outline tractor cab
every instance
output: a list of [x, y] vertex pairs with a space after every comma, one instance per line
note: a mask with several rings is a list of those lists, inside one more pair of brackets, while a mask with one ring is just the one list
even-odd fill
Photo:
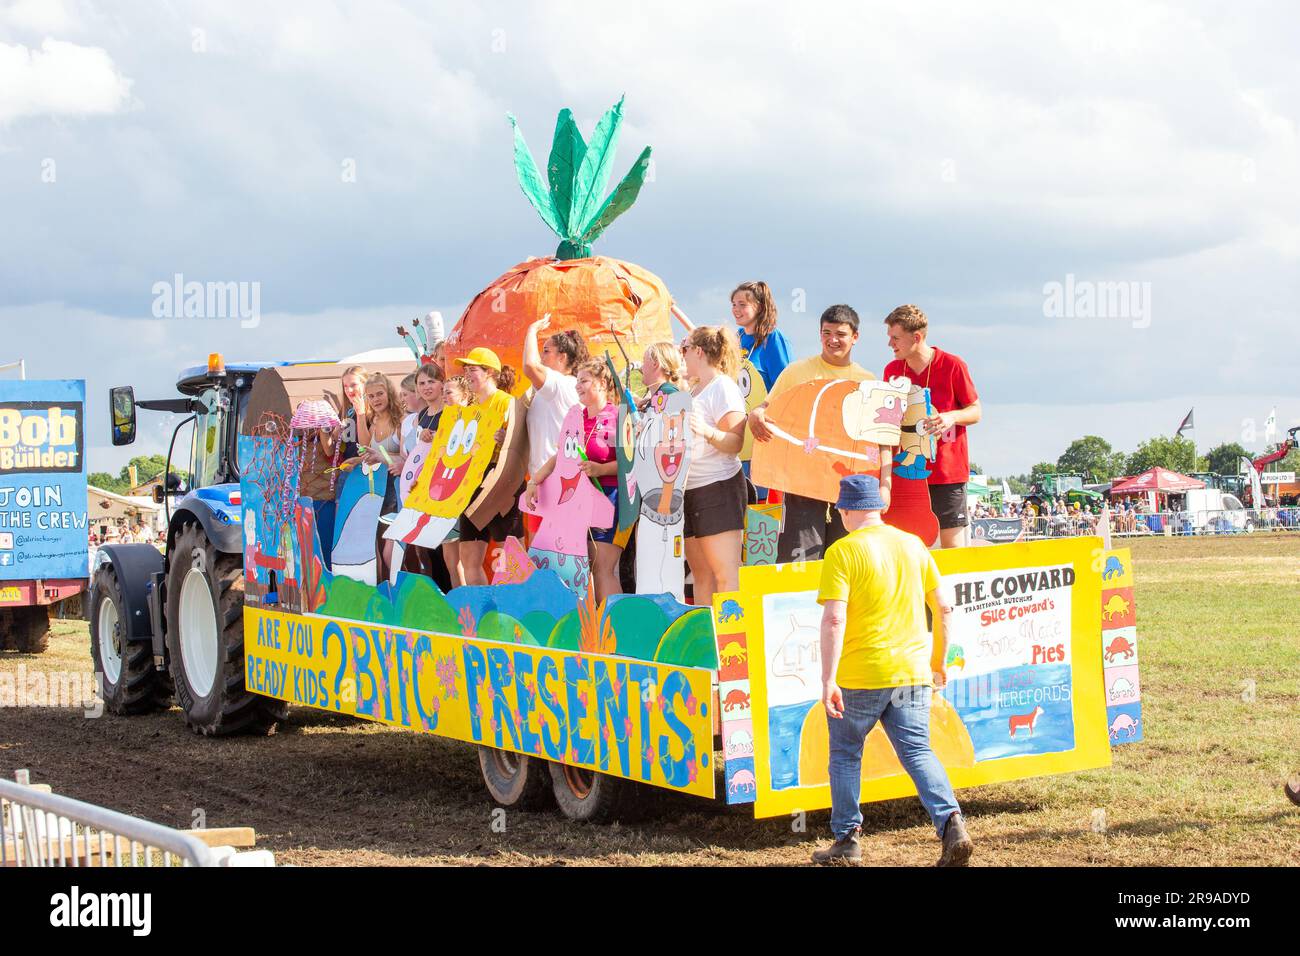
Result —
[[[184, 369], [177, 378], [178, 398], [137, 401], [130, 385], [112, 389], [110, 406], [113, 445], [135, 442], [137, 408], [183, 415], [172, 433], [163, 485], [155, 497], [167, 506], [168, 527], [166, 555], [147, 544], [110, 545], [99, 550], [88, 611], [96, 671], [103, 673], [105, 707], [116, 713], [144, 713], [176, 701], [193, 731], [206, 735], [272, 729], [286, 711], [283, 702], [249, 693], [244, 685], [242, 612], [244, 592], [245, 526], [239, 478], [250, 462], [240, 460], [241, 437], [260, 424], [288, 422], [300, 401], [323, 398], [342, 408], [339, 377], [355, 363], [390, 376], [395, 383], [414, 368], [409, 351], [382, 350], [337, 361], [323, 361], [227, 364], [219, 353], [211, 355], [207, 365]], [[177, 443], [186, 426], [192, 427], [188, 456]], [[189, 466], [190, 480], [182, 482], [175, 468]]]

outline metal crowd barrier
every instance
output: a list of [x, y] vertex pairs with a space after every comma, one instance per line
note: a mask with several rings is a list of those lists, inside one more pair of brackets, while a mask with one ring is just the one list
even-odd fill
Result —
[[[1278, 531], [1300, 532], [1300, 507], [1291, 506], [1278, 508], [1175, 511], [1148, 513], [1111, 512], [1111, 536], [1134, 537], [1158, 535], [1187, 536], [1222, 535]], [[1099, 514], [1064, 515], [1039, 515], [1033, 518], [1020, 518], [1024, 540], [1080, 536], [1099, 534]], [[994, 516], [989, 517], [1004, 521], [1011, 516]]]
[[266, 850], [239, 853], [230, 847], [210, 847], [196, 835], [30, 786], [28, 771], [17, 771], [16, 781], [0, 780], [0, 867], [86, 867], [261, 866], [274, 865], [273, 856]]

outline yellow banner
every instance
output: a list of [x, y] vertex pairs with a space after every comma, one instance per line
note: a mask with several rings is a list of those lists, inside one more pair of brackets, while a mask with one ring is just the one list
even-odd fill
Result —
[[478, 640], [308, 615], [245, 607], [245, 682], [250, 691], [302, 705], [560, 762], [643, 783], [709, 797], [714, 794], [711, 671], [608, 656]]

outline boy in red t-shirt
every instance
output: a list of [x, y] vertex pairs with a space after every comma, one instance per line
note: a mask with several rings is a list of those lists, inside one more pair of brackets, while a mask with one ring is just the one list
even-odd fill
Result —
[[928, 432], [939, 436], [936, 458], [928, 480], [932, 509], [938, 519], [940, 530], [939, 546], [945, 548], [962, 546], [967, 543], [966, 483], [970, 474], [966, 427], [978, 423], [981, 417], [980, 402], [966, 363], [954, 354], [942, 351], [927, 344], [928, 319], [918, 307], [909, 304], [896, 308], [883, 320], [888, 329], [888, 344], [896, 358], [885, 366], [882, 379], [905, 376], [913, 383], [929, 388], [936, 414], [925, 420]]

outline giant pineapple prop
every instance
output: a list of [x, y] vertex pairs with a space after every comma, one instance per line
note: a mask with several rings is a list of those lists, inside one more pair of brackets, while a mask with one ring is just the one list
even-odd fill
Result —
[[[513, 115], [515, 162], [519, 185], [542, 219], [562, 241], [554, 257], [530, 258], [501, 275], [471, 301], [447, 339], [448, 360], [464, 356], [477, 345], [492, 348], [504, 363], [521, 370], [524, 333], [532, 322], [550, 312], [551, 323], [545, 335], [574, 328], [584, 337], [594, 358], [608, 351], [618, 368], [623, 366], [623, 350], [634, 363], [650, 343], [672, 340], [671, 317], [672, 300], [661, 278], [635, 264], [591, 254], [591, 245], [635, 200], [648, 174], [651, 150], [647, 146], [613, 192], [605, 196], [622, 119], [622, 99], [597, 124], [590, 143], [585, 142], [568, 108], [559, 112], [544, 182]], [[522, 394], [529, 387], [526, 377], [520, 374], [515, 393]]]

